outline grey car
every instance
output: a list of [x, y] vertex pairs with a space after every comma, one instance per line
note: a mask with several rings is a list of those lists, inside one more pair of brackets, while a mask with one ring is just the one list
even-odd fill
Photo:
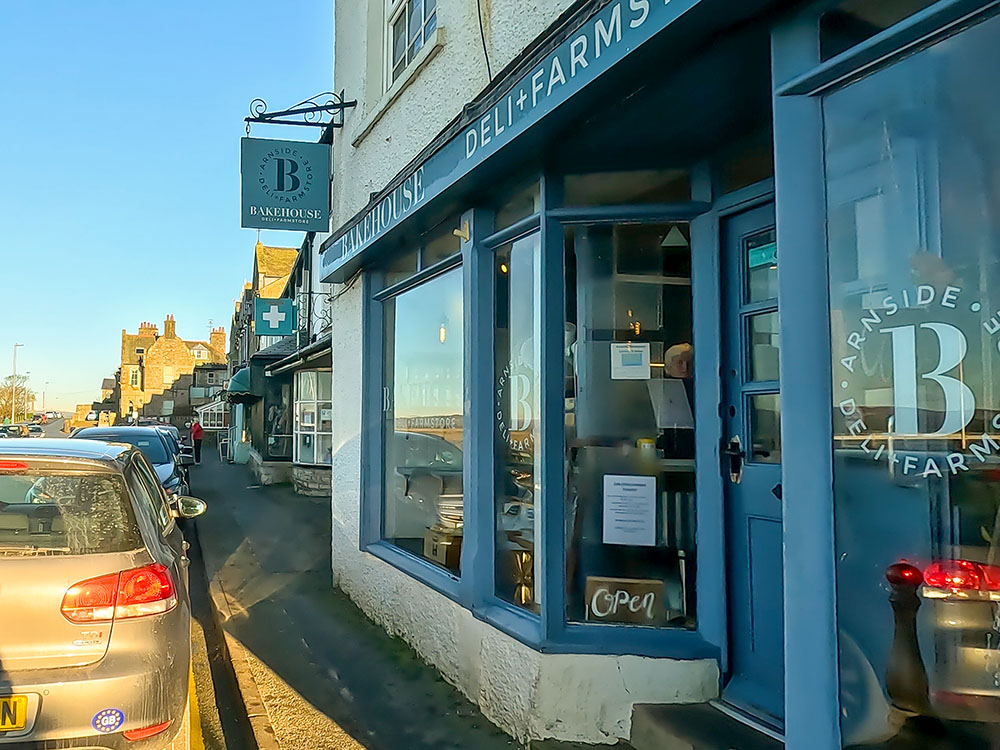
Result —
[[175, 502], [177, 497], [189, 495], [187, 465], [193, 462], [193, 458], [174, 452], [165, 434], [156, 427], [148, 426], [112, 426], [110, 427], [85, 427], [73, 433], [70, 438], [128, 443], [140, 449], [153, 465], [155, 472], [171, 503]]
[[0, 619], [0, 747], [168, 748], [181, 728], [188, 701], [191, 615], [188, 593], [187, 548], [175, 519], [200, 515], [206, 504], [194, 498], [181, 497], [172, 511], [152, 466], [140, 450], [127, 444], [53, 438], [4, 440], [0, 452], [0, 612], [8, 613]]

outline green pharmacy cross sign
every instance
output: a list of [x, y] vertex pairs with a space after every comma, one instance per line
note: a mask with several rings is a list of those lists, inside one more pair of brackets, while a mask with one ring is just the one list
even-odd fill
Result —
[[288, 298], [272, 299], [256, 298], [255, 303], [255, 311], [254, 316], [255, 334], [259, 336], [287, 336], [295, 333], [296, 319], [296, 311], [292, 300]]

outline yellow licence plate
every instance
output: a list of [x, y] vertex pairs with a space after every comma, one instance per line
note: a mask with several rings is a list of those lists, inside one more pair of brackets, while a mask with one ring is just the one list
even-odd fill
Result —
[[10, 696], [0, 696], [0, 732], [22, 730], [26, 727], [28, 707], [28, 697], [23, 695], [14, 695]]

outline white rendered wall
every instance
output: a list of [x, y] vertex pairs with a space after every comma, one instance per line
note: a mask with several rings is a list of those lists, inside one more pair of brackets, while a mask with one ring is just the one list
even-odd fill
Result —
[[611, 744], [630, 735], [632, 704], [702, 702], [717, 696], [718, 670], [715, 660], [677, 660], [619, 656], [541, 654], [474, 617], [467, 610], [381, 560], [359, 550], [360, 497], [361, 360], [362, 286], [359, 282], [333, 302], [334, 457], [332, 471], [332, 545], [334, 582], [372, 619], [403, 640], [478, 706], [491, 721], [520, 741], [551, 738], [572, 741]]
[[[467, 0], [438, 0], [437, 21], [443, 42], [438, 52], [416, 73], [391, 105], [384, 106], [383, 0], [352, 0], [336, 2], [335, 85], [349, 99], [358, 99], [358, 106], [345, 112], [345, 126], [334, 139], [334, 174], [332, 227], [339, 228], [367, 204], [372, 193], [382, 190], [462, 109], [489, 85], [476, 4]], [[544, 32], [574, 0], [480, 0], [492, 72], [495, 76], [536, 37]], [[367, 127], [370, 131], [358, 140]]]

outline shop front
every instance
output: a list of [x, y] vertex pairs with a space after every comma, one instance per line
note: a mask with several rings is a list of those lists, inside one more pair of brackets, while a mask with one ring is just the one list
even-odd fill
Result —
[[292, 379], [293, 419], [291, 480], [297, 494], [328, 497], [330, 493], [330, 466], [332, 462], [332, 433], [333, 415], [330, 337], [325, 336], [292, 355], [271, 365], [267, 371], [271, 377], [283, 375]]
[[499, 725], [517, 737], [651, 745], [681, 738], [710, 710], [721, 748], [738, 725], [791, 748], [995, 746], [1000, 736], [1000, 401], [994, 370], [1000, 354], [1000, 303], [994, 290], [1000, 258], [1000, 99], [979, 83], [1000, 61], [1000, 25], [993, 3], [926, 2], [786, 4], [747, 3], [737, 19], [724, 2], [592, 2], [526, 58], [325, 244], [323, 281], [350, 283], [333, 303], [332, 439], [335, 579], [369, 615], [403, 637]]

